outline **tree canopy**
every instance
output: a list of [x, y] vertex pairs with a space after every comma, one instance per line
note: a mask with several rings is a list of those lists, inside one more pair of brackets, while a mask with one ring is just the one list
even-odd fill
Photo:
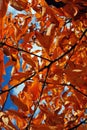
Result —
[[[87, 130], [87, 0], [38, 0], [30, 0], [32, 1], [24, 0], [0, 0], [0, 129], [3, 130], [3, 128], [7, 130], [75, 130], [73, 129], [82, 130]], [[10, 109], [12, 108], [5, 109], [9, 95], [11, 100], [17, 107], [17, 109]], [[8, 13], [8, 5], [21, 12], [14, 16], [13, 16], [12, 12]], [[8, 75], [6, 71], [11, 66], [10, 77], [8, 83], [5, 83], [4, 75], [7, 79]], [[22, 90], [16, 95], [11, 91], [20, 87], [24, 86], [23, 90]], [[5, 63], [5, 56], [8, 59]]]

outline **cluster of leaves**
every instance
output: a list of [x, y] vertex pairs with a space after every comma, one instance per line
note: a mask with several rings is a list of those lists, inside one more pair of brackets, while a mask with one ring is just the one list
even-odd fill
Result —
[[[44, 0], [32, 0], [30, 3], [26, 0], [0, 0], [0, 129], [4, 128], [7, 130], [18, 130], [16, 129], [25, 130], [73, 130], [76, 128], [79, 130], [87, 130], [86, 120], [87, 121], [87, 66], [87, 0], [61, 0], [61, 2], [58, 0], [54, 1], [54, 0], [50, 3]], [[3, 77], [6, 73], [6, 69], [10, 66], [12, 66], [11, 77], [8, 83], [4, 86], [1, 85], [4, 81]], [[26, 14], [17, 14], [14, 18], [11, 13], [7, 14], [7, 10], [8, 4], [17, 10], [21, 11], [24, 10]], [[10, 99], [18, 108], [17, 110], [9, 109], [5, 110], [4, 108], [7, 102], [8, 96], [10, 94]], [[23, 89], [18, 95], [14, 95], [10, 92], [15, 88], [21, 87], [21, 84], [25, 84]], [[32, 18], [35, 17], [39, 26], [37, 27], [35, 23], [32, 23]], [[4, 56], [8, 57], [8, 61], [5, 65], [4, 60]], [[16, 123], [12, 122], [15, 120]], [[52, 6], [52, 2], [54, 3]], [[33, 14], [32, 12], [36, 12]]]

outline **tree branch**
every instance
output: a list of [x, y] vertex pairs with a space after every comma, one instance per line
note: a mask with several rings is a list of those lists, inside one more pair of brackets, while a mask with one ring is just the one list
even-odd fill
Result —
[[81, 125], [87, 121], [87, 119], [84, 120], [80, 122], [80, 123], [73, 127], [68, 129], [69, 130], [73, 130], [77, 128]]
[[4, 90], [0, 90], [0, 94], [2, 94], [10, 91], [20, 85], [28, 80], [30, 80], [36, 73], [36, 72], [29, 77], [25, 79], [21, 82], [8, 89]]
[[65, 6], [66, 4], [65, 3], [61, 1], [57, 2], [54, 0], [44, 0], [46, 1], [48, 5], [52, 5], [56, 7], [56, 8], [60, 8]]
[[[58, 61], [71, 52], [71, 51], [75, 49], [76, 46], [77, 46], [77, 43], [74, 44], [71, 48], [63, 54], [57, 58], [52, 61], [50, 61], [50, 63], [47, 66], [45, 66], [39, 70], [40, 73], [42, 70], [44, 70], [45, 68], [49, 68], [52, 64], [55, 63], [56, 61]], [[0, 94], [7, 92], [8, 91], [12, 90], [14, 88], [23, 83], [32, 77], [37, 73], [34, 74], [35, 74], [28, 78], [24, 80], [22, 82], [12, 87], [9, 90], [5, 90], [3, 91], [1, 89]], [[6, 44], [5, 43], [1, 44], [1, 42], [0, 43], [1, 45], [5, 45], [9, 47], [14, 49], [17, 49], [18, 50], [19, 49], [19, 51], [24, 51], [24, 50], [22, 50], [20, 48], [15, 48], [15, 47], [13, 47]], [[78, 39], [81, 40], [87, 31], [87, 29], [83, 33], [80, 38]], [[86, 96], [85, 93], [84, 96]], [[29, 52], [27, 52], [28, 54]], [[46, 58], [45, 60], [47, 60]], [[26, 52], [26, 51], [25, 51]], [[41, 57], [40, 57], [41, 58]], [[75, 88], [76, 89], [76, 88]], [[78, 90], [79, 91], [79, 90]]]
[[71, 87], [82, 95], [86, 97], [87, 99], [87, 94], [86, 94], [79, 90], [72, 84], [71, 83], [69, 84], [64, 83], [62, 84], [58, 84], [60, 85], [67, 86], [71, 86]]
[[48, 61], [50, 62], [52, 61], [44, 57], [38, 55], [31, 52], [29, 52], [20, 48], [17, 48], [13, 46], [11, 46], [5, 43], [1, 42], [0, 41], [0, 46], [6, 46], [10, 48], [14, 49], [18, 51], [25, 52], [26, 53], [37, 57]]
[[83, 38], [87, 31], [87, 28], [86, 28], [79, 39], [80, 40]]

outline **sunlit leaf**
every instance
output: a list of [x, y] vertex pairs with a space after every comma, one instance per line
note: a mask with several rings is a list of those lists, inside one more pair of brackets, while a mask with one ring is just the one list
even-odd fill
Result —
[[[66, 130], [76, 128], [79, 130], [86, 130], [87, 114], [87, 43], [87, 0], [50, 0], [0, 0], [0, 129], [13, 130], [19, 129], [22, 130]], [[15, 109], [15, 106], [11, 106], [10, 100], [16, 105], [17, 109]], [[15, 89], [18, 94], [14, 95], [15, 93]]]
[[34, 68], [36, 67], [35, 63], [32, 59], [32, 58], [25, 54], [22, 54], [22, 56], [26, 63], [29, 64]]

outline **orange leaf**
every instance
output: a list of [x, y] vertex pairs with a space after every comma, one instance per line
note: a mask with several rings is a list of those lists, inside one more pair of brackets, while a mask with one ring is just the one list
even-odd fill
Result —
[[26, 0], [10, 0], [11, 6], [16, 9], [20, 11], [25, 9], [27, 7], [28, 1]]
[[36, 99], [37, 99], [40, 93], [41, 86], [40, 85], [40, 84], [36, 78], [32, 84], [29, 89], [33, 96], [34, 101]]
[[13, 110], [9, 110], [8, 112], [9, 114], [17, 116], [21, 118], [26, 118], [27, 116], [26, 117], [24, 112], [20, 112]]
[[9, 48], [5, 47], [3, 49], [4, 54], [8, 56], [10, 55], [10, 53]]
[[[4, 17], [6, 13], [8, 5], [8, 1], [6, 0], [0, 0], [0, 18]], [[0, 20], [1, 22], [1, 18]]]
[[50, 41], [50, 37], [46, 35], [43, 35], [37, 32], [36, 31], [36, 36], [38, 40], [42, 46], [43, 48], [44, 46], [44, 48], [48, 53], [49, 51], [50, 45], [51, 45]]
[[[0, 105], [3, 105], [7, 97], [8, 92], [4, 93], [1, 95], [0, 96]], [[8, 86], [7, 85], [3, 87], [2, 90], [3, 91], [8, 89]]]
[[28, 109], [27, 105], [22, 102], [19, 98], [14, 95], [11, 95], [11, 99], [14, 103], [14, 104], [18, 106], [18, 108], [24, 110], [22, 111], [27, 111]]
[[[56, 127], [55, 126], [43, 125], [34, 125], [32, 126], [33, 130], [56, 130]], [[61, 129], [60, 128], [60, 130], [61, 130]]]
[[24, 54], [22, 54], [22, 56], [26, 63], [29, 64], [34, 68], [36, 67], [35, 63], [28, 55]]

